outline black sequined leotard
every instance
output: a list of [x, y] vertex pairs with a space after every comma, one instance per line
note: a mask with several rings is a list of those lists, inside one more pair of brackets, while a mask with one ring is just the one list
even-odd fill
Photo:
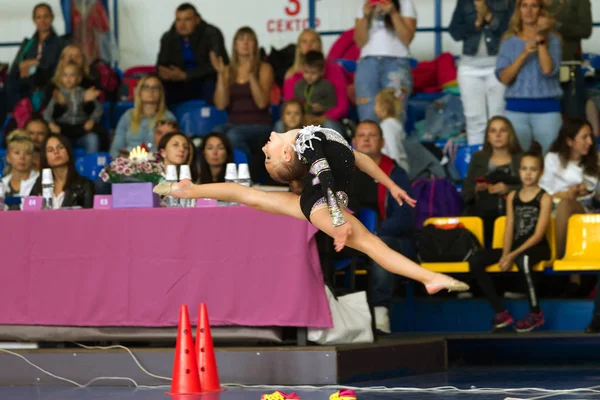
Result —
[[316, 210], [327, 206], [333, 225], [338, 227], [346, 222], [341, 210], [348, 205], [348, 197], [347, 192], [355, 166], [355, 160], [353, 151], [345, 139], [336, 131], [329, 129], [312, 126], [307, 126], [299, 132], [294, 148], [301, 161], [309, 167], [309, 173], [315, 177], [312, 185], [306, 185], [301, 195], [300, 204], [303, 213], [310, 222], [310, 215]]

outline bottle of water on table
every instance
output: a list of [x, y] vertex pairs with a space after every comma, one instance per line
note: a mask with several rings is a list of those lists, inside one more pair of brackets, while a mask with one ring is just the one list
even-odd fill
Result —
[[[188, 165], [181, 165], [180, 168], [179, 177], [180, 181], [187, 179], [192, 180], [190, 166]], [[181, 198], [183, 199], [179, 199], [180, 205], [182, 207], [188, 208], [195, 207], [195, 199], [185, 199]]]
[[[226, 165], [225, 182], [238, 183], [238, 177], [237, 168], [235, 163], [229, 163]], [[220, 204], [227, 206], [237, 205], [237, 203], [233, 202], [223, 202]]]
[[4, 185], [0, 180], [0, 211], [5, 211], [5, 196], [6, 190]]
[[[166, 168], [166, 181], [170, 183], [178, 183], [177, 176], [177, 170], [175, 165], [168, 165]], [[175, 198], [171, 196], [165, 196], [165, 203], [166, 207], [170, 208], [175, 207], [180, 207], [180, 199]]]
[[42, 210], [50, 210], [54, 209], [54, 187], [53, 176], [51, 168], [45, 168], [42, 172], [42, 195], [43, 199], [42, 204]]

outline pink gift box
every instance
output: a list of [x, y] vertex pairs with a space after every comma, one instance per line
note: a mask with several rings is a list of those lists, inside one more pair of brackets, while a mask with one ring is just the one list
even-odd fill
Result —
[[113, 208], [112, 205], [113, 201], [111, 195], [95, 195], [94, 198], [94, 209], [109, 209]]
[[43, 201], [43, 197], [39, 196], [28, 196], [23, 199], [22, 206], [22, 210], [25, 211], [36, 211], [41, 210]]
[[210, 207], [218, 207], [217, 200], [212, 199], [200, 198], [198, 199], [196, 199], [196, 206], [197, 208]]
[[160, 197], [152, 191], [154, 184], [143, 182], [141, 183], [120, 183], [112, 185], [112, 208], [156, 208], [160, 207]]

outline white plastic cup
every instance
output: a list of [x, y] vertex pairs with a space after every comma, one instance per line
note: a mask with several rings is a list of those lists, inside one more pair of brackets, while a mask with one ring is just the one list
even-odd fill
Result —
[[51, 168], [44, 168], [42, 172], [42, 184], [53, 184], [53, 176]]
[[226, 166], [225, 180], [234, 180], [238, 179], [237, 167], [235, 163], [228, 163]]
[[175, 165], [168, 165], [166, 168], [166, 180], [169, 181], [177, 181], [177, 170]]
[[190, 166], [186, 164], [185, 165], [181, 165], [180, 168], [179, 176], [180, 180], [188, 179], [190, 180], [192, 179], [191, 174]]
[[250, 175], [249, 168], [248, 164], [244, 163], [243, 163], [239, 165], [238, 170], [238, 179], [244, 180], [245, 179], [250, 179]]

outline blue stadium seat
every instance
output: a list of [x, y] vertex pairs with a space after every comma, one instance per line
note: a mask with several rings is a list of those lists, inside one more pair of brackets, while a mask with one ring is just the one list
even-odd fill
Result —
[[3, 176], [3, 171], [5, 166], [5, 162], [6, 150], [4, 149], [0, 149], [0, 177]]
[[76, 159], [76, 168], [78, 173], [83, 176], [93, 181], [97, 181], [99, 174], [105, 166], [106, 164], [110, 163], [110, 155], [107, 153], [90, 153], [92, 154], [87, 154]]
[[350, 73], [355, 73], [356, 70], [357, 62], [353, 60], [341, 59], [335, 59], [336, 63], [340, 65], [343, 68]]
[[273, 122], [274, 123], [278, 121], [279, 121], [281, 112], [281, 104], [272, 104], [270, 107], [272, 120]]
[[234, 149], [234, 160], [235, 164], [239, 165], [240, 164], [248, 164], [248, 158], [247, 154], [243, 151], [238, 149]]
[[189, 136], [202, 136], [208, 134], [217, 126], [224, 125], [227, 121], [227, 111], [219, 110], [213, 106], [200, 106], [199, 103], [194, 101], [180, 104], [175, 108], [174, 113], [182, 131]]
[[116, 103], [115, 103], [112, 116], [110, 119], [110, 124], [111, 128], [115, 128], [117, 125], [119, 120], [124, 113], [129, 109], [134, 107], [134, 102], [132, 101], [120, 101]]
[[465, 179], [467, 174], [468, 169], [471, 159], [473, 153], [481, 149], [483, 147], [480, 145], [468, 145], [458, 148], [454, 164], [462, 179]]

